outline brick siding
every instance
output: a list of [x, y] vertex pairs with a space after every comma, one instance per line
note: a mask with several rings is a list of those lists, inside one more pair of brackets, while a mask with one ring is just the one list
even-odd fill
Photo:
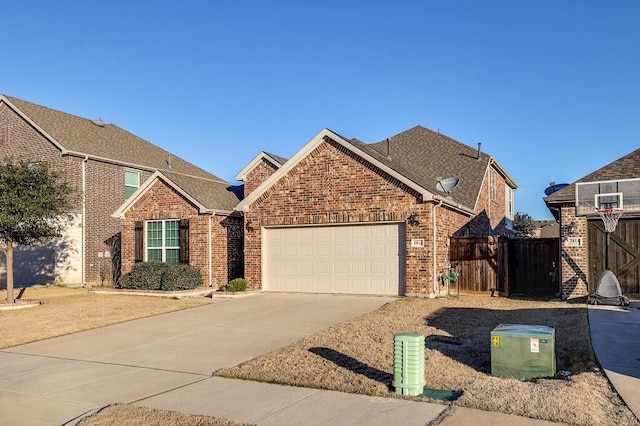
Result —
[[262, 158], [260, 162], [252, 169], [246, 174], [244, 181], [244, 197], [248, 196], [252, 192], [261, 184], [273, 174], [278, 170], [278, 167], [264, 158]]
[[[575, 205], [568, 205], [561, 208], [561, 225], [560, 236], [562, 244], [561, 249], [561, 273], [562, 299], [566, 300], [570, 298], [588, 295], [588, 273], [589, 269], [588, 258], [588, 223], [586, 217], [575, 217]], [[576, 224], [574, 232], [570, 237], [577, 237], [582, 238], [582, 244], [578, 246], [567, 246], [566, 241], [569, 236], [564, 225], [572, 223]]]
[[[189, 219], [189, 264], [199, 270], [202, 274], [204, 287], [211, 286], [216, 287], [226, 284], [230, 278], [241, 277], [243, 228], [241, 218], [215, 215], [203, 215], [198, 213], [198, 209], [163, 181], [157, 180], [147, 190], [125, 214], [122, 225], [122, 274], [130, 271], [134, 263], [135, 255], [135, 222], [140, 221], [174, 219]], [[211, 228], [211, 242], [208, 236]], [[211, 274], [208, 272], [211, 265]]]

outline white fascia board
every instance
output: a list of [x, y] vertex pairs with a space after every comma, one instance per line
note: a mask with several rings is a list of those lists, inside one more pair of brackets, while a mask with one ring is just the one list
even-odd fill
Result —
[[513, 179], [499, 163], [495, 158], [491, 157], [490, 162], [490, 164], [493, 164], [498, 172], [503, 175], [507, 184], [514, 190], [518, 188], [518, 186], [514, 179]]
[[54, 138], [45, 131], [36, 123], [32, 120], [15, 105], [3, 95], [0, 95], [0, 101], [5, 103], [7, 105], [22, 118], [26, 121], [32, 126], [62, 152], [62, 155], [67, 155], [68, 151], [65, 147]]
[[201, 214], [212, 214], [216, 213], [208, 209], [188, 194], [172, 181], [160, 172], [156, 171], [110, 216], [117, 218], [123, 218], [130, 207], [136, 203], [152, 186], [157, 180], [162, 180], [170, 186], [186, 199], [197, 207]]
[[329, 137], [337, 143], [356, 154], [416, 191], [422, 195], [424, 200], [429, 200], [433, 198], [434, 194], [424, 188], [376, 159], [368, 154], [362, 151], [333, 132], [325, 128], [314, 137], [301, 149], [279, 169], [259, 186], [247, 197], [238, 204], [236, 208], [237, 211], [249, 211], [249, 205], [259, 197], [278, 180], [294, 167], [320, 144], [323, 142], [325, 137]]
[[247, 164], [243, 169], [239, 171], [235, 177], [236, 180], [244, 182], [246, 175], [255, 167], [259, 164], [262, 159], [264, 159], [270, 162], [275, 164], [276, 166], [281, 167], [282, 165], [263, 151], [262, 151]]

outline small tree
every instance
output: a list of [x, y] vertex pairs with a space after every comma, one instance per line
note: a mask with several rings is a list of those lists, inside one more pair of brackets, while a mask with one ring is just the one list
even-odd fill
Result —
[[514, 214], [513, 227], [515, 231], [516, 231], [518, 235], [523, 237], [528, 238], [532, 237], [535, 227], [533, 220], [528, 214], [522, 212], [518, 212]]
[[73, 192], [67, 183], [59, 182], [58, 174], [52, 171], [43, 163], [31, 163], [20, 160], [4, 159], [0, 165], [0, 250], [5, 253], [6, 259], [7, 287], [7, 303], [15, 303], [13, 275], [13, 253], [15, 245], [34, 245], [60, 235], [71, 219], [72, 199]]

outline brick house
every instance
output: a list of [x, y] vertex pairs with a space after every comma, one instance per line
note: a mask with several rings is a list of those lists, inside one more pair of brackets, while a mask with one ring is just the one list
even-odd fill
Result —
[[173, 263], [187, 263], [199, 269], [203, 277], [203, 285], [216, 288], [232, 279], [242, 276], [242, 260], [243, 228], [242, 217], [233, 210], [239, 199], [228, 182], [184, 175], [166, 171], [156, 171], [112, 216], [122, 218], [122, 273], [128, 273], [135, 263], [145, 261], [159, 261]]
[[[287, 161], [263, 152], [242, 169], [236, 178], [245, 182], [245, 199], [235, 208], [244, 214], [245, 276], [250, 287], [273, 291], [408, 295], [438, 295], [441, 290], [440, 276], [448, 267], [448, 245], [450, 236], [481, 236], [509, 234], [514, 211], [513, 196], [516, 184], [494, 158], [476, 149], [433, 131], [418, 126], [378, 143], [366, 144], [356, 139], [347, 139], [325, 128]], [[448, 194], [438, 189], [438, 182], [451, 177], [460, 178], [459, 185]]]
[[[640, 178], [640, 148], [585, 176], [544, 198], [545, 203], [555, 218], [559, 222], [561, 247], [559, 263], [562, 299], [584, 296], [594, 292], [597, 280], [604, 268], [604, 257], [603, 250], [604, 228], [601, 220], [598, 215], [576, 216], [576, 184], [580, 183], [602, 181], [615, 181]], [[640, 214], [627, 212], [619, 221], [616, 230], [611, 235], [611, 245], [609, 253], [612, 258], [611, 269], [616, 275], [624, 294], [637, 298], [640, 297], [640, 226]], [[629, 203], [630, 199], [625, 199], [625, 207], [630, 207]]]
[[[0, 150], [2, 156], [29, 161], [45, 162], [78, 192], [74, 212], [75, 220], [58, 240], [44, 246], [34, 247], [17, 247], [15, 253], [15, 283], [19, 286], [56, 282], [69, 283], [108, 283], [118, 278], [121, 272], [121, 220], [111, 216], [124, 202], [152, 177], [159, 178], [158, 170], [176, 182], [189, 179], [200, 182], [211, 182], [215, 186], [230, 186], [217, 177], [114, 125], [80, 117], [4, 95], [0, 95]], [[5, 258], [0, 254], [0, 285], [6, 284]], [[200, 186], [193, 184], [193, 192]]]

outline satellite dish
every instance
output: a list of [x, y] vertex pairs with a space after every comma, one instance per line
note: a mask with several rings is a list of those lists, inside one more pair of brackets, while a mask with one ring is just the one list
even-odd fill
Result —
[[436, 185], [436, 189], [441, 192], [445, 192], [448, 196], [454, 188], [457, 187], [460, 181], [460, 178], [456, 177], [452, 177], [450, 178], [442, 179], [438, 179], [438, 181]]
[[551, 183], [549, 187], [546, 188], [544, 192], [548, 196], [552, 195], [552, 194], [569, 185], [570, 184], [564, 183], [559, 184]]

